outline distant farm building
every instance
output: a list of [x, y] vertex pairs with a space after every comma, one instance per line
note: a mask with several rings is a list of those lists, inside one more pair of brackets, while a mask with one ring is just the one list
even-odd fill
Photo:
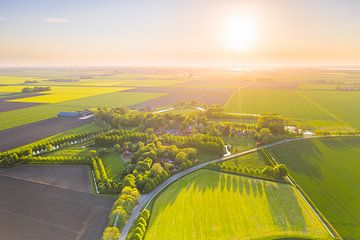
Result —
[[93, 113], [89, 110], [85, 110], [83, 111], [67, 112], [59, 112], [57, 116], [60, 117], [64, 117], [77, 118], [81, 118], [93, 116]]
[[56, 116], [61, 117], [72, 117], [74, 118], [79, 117], [81, 116], [79, 112], [61, 112]]

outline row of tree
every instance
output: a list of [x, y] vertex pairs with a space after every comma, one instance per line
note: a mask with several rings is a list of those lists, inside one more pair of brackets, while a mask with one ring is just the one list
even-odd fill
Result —
[[100, 193], [118, 193], [121, 187], [121, 183], [115, 181], [109, 178], [106, 172], [102, 159], [96, 156], [92, 158], [91, 163], [95, 178], [97, 183], [98, 189]]
[[28, 87], [24, 87], [22, 90], [23, 93], [33, 93], [37, 92], [50, 91], [51, 89], [51, 87], [32, 87], [34, 88]]
[[150, 211], [146, 209], [144, 209], [140, 215], [140, 216], [136, 221], [130, 230], [128, 236], [127, 235], [127, 240], [143, 240], [145, 235], [146, 230], [149, 222], [150, 216]]
[[117, 130], [109, 133], [98, 134], [95, 138], [95, 145], [100, 146], [106, 146], [111, 147], [115, 145], [116, 144], [120, 144], [126, 142], [146, 142], [151, 140], [157, 136], [153, 134], [152, 134], [134, 131], [121, 130]]
[[111, 212], [109, 216], [109, 226], [113, 226], [118, 228], [121, 229], [126, 223], [131, 212], [138, 202], [138, 198], [140, 197], [140, 193], [136, 187], [124, 186], [122, 189], [118, 198], [113, 205]]
[[168, 134], [163, 134], [160, 139], [163, 144], [169, 145], [173, 144], [181, 148], [195, 148], [203, 152], [221, 155], [224, 153], [224, 142], [222, 138], [213, 136], [212, 135], [202, 134], [197, 134], [186, 136], [176, 136]]
[[225, 171], [227, 172], [236, 173], [244, 175], [256, 176], [278, 180], [284, 180], [284, 179], [287, 175], [288, 171], [285, 165], [283, 164], [277, 164], [274, 166], [267, 166], [262, 169], [256, 169], [239, 166], [235, 164], [231, 164], [224, 162], [226, 163], [210, 163], [208, 167], [212, 169]]
[[53, 150], [58, 149], [80, 142], [86, 141], [90, 139], [96, 135], [100, 132], [104, 131], [103, 129], [94, 131], [83, 133], [74, 134], [69, 136], [63, 137], [53, 140], [46, 141], [24, 148], [19, 149], [15, 151], [9, 151], [0, 153], [0, 167], [8, 167], [13, 166], [17, 164], [21, 164], [24, 157], [29, 157], [46, 153]]

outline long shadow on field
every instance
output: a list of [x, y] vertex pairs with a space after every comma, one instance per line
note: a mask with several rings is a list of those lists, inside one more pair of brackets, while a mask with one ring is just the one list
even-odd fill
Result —
[[355, 148], [360, 149], [360, 137], [339, 137], [337, 138], [328, 138], [322, 139], [320, 140], [322, 144], [323, 144], [330, 149], [334, 151], [345, 151], [350, 150]]
[[268, 201], [269, 211], [270, 212], [274, 222], [277, 227], [284, 231], [293, 231], [306, 232], [306, 223], [300, 206], [296, 195], [293, 189], [279, 187], [273, 184], [265, 183], [264, 188], [265, 193]]

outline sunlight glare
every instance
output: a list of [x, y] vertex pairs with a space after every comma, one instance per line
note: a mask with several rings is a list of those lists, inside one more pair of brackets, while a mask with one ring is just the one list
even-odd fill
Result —
[[249, 50], [254, 47], [254, 45], [257, 39], [256, 36], [256, 30], [255, 21], [251, 17], [245, 16], [237, 16], [228, 19], [225, 24], [224, 39], [226, 48], [237, 51], [245, 51]]

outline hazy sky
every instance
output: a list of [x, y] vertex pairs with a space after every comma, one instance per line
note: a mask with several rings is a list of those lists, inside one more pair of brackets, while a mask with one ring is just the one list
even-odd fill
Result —
[[237, 1], [223, 0], [60, 0], [0, 0], [0, 65], [193, 65], [220, 65], [295, 64], [360, 64], [360, 0], [260, 0]]

